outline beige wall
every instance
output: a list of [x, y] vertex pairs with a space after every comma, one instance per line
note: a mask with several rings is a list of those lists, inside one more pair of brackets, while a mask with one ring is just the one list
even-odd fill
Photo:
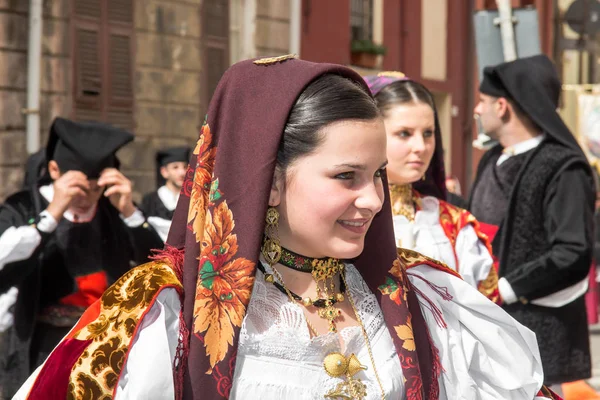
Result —
[[255, 38], [256, 54], [258, 57], [263, 56], [275, 56], [289, 53], [290, 33], [290, 2], [287, 0], [256, 0], [256, 27]]
[[[579, 52], [572, 50], [565, 50], [562, 56], [562, 64], [563, 68], [562, 75], [562, 80], [567, 89], [562, 91], [560, 114], [567, 125], [577, 138], [579, 136], [577, 121], [577, 102], [578, 95], [582, 90], [571, 85], [579, 84]], [[562, 24], [563, 35], [567, 38], [572, 39], [578, 39], [578, 34], [571, 30], [567, 24]], [[561, 14], [564, 14], [574, 0], [558, 0], [558, 4]], [[583, 78], [584, 82], [587, 80], [587, 70], [586, 66], [588, 62], [587, 54], [585, 52], [583, 60], [584, 66], [583, 70], [584, 74]]]
[[421, 19], [422, 50], [421, 53], [421, 76], [426, 79], [445, 81], [447, 77], [447, 0], [422, 0]]
[[[139, 201], [144, 193], [155, 189], [155, 151], [160, 148], [179, 145], [194, 145], [206, 111], [201, 106], [202, 59], [201, 38], [201, 0], [134, 0], [134, 125], [135, 141], [119, 152], [123, 170], [134, 183], [134, 199]], [[0, 0], [0, 202], [19, 188], [24, 174], [23, 167], [27, 157], [25, 143], [25, 119], [21, 112], [26, 103], [26, 87], [28, 24], [28, 0]], [[70, 117], [72, 108], [72, 71], [70, 31], [70, 0], [44, 0], [44, 24], [41, 107], [42, 146], [45, 144], [50, 123], [55, 116]], [[231, 61], [235, 61], [254, 56], [279, 55], [289, 53], [290, 9], [288, 0], [230, 0], [230, 7], [237, 7], [231, 16], [232, 47]]]
[[202, 75], [200, 0], [189, 0], [185, 2], [170, 0], [136, 0], [134, 22], [135, 30], [134, 119], [136, 140], [120, 152], [124, 171], [134, 182], [135, 198], [139, 200], [142, 194], [155, 189], [155, 154], [157, 149], [177, 145], [194, 145], [206, 111], [201, 109], [200, 100], [200, 87]]
[[446, 174], [451, 174], [452, 156], [452, 150], [451, 146], [452, 136], [452, 120], [451, 111], [452, 103], [450, 94], [441, 92], [434, 92], [433, 94], [438, 114], [444, 150], [444, 161]]
[[[0, 202], [20, 188], [24, 173], [23, 168], [27, 158], [25, 132], [25, 117], [20, 111], [26, 107], [28, 23], [28, 1], [0, 0]], [[70, 103], [71, 99], [70, 85], [71, 73], [69, 23], [67, 18], [69, 7], [68, 0], [45, 0], [43, 11], [44, 18], [43, 27], [40, 110], [41, 146], [45, 145], [49, 124], [56, 115], [68, 115], [71, 107]]]

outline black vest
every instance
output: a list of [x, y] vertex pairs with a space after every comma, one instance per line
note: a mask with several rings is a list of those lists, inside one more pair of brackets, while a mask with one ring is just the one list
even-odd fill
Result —
[[[573, 150], [549, 140], [545, 140], [529, 154], [517, 176], [510, 194], [505, 216], [492, 245], [495, 254], [499, 260], [499, 277], [505, 276], [520, 266], [545, 254], [552, 248], [545, 227], [545, 197], [552, 181], [564, 170], [575, 163], [585, 162], [582, 156]], [[502, 306], [508, 313], [518, 321], [535, 332], [540, 349], [546, 384], [553, 384], [588, 378], [591, 370], [587, 321], [584, 296], [560, 308], [543, 307], [530, 304], [516, 303]], [[484, 156], [478, 169], [478, 177], [474, 187], [473, 194], [477, 191], [483, 177], [483, 172], [493, 160], [497, 159], [498, 147]], [[544, 280], [543, 274], [531, 274], [528, 284], [536, 285], [535, 280]]]

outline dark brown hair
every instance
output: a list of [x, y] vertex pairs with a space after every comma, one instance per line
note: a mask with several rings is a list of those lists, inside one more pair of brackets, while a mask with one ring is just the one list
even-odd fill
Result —
[[303, 156], [309, 154], [322, 142], [323, 138], [320, 132], [325, 126], [338, 121], [353, 119], [358, 120], [370, 120], [376, 118], [380, 115], [377, 107], [373, 99], [367, 91], [356, 82], [334, 74], [326, 74], [311, 82], [299, 96], [290, 113], [287, 121], [277, 155], [277, 165], [283, 172], [294, 161]]
[[383, 114], [392, 107], [396, 105], [410, 103], [423, 103], [429, 105], [435, 113], [436, 110], [435, 103], [429, 91], [421, 84], [411, 80], [398, 80], [388, 85], [378, 92], [375, 98], [376, 103], [378, 107]]

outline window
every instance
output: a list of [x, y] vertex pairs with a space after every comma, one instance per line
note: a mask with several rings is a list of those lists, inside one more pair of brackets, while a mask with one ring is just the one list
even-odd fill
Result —
[[351, 40], [373, 40], [372, 34], [373, 30], [372, 26], [373, 24], [373, 0], [351, 0], [350, 18], [351, 34]]
[[73, 107], [74, 119], [80, 121], [103, 121], [128, 130], [133, 130], [133, 45], [132, 41], [133, 31], [133, 0], [73, 0], [73, 12], [72, 25], [74, 72], [73, 87]]
[[202, 40], [204, 59], [204, 65], [202, 87], [202, 99], [201, 104], [203, 108], [202, 112], [206, 113], [208, 110], [208, 105], [220, 79], [229, 65], [229, 0], [204, 0], [202, 11], [202, 22], [203, 26], [202, 35]]

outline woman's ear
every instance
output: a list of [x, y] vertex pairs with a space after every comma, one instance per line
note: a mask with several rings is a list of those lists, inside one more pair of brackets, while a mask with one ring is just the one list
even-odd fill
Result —
[[269, 203], [268, 201], [269, 206], [274, 207], [278, 206], [281, 202], [281, 198], [282, 198], [285, 185], [285, 179], [284, 174], [279, 168], [275, 168], [269, 198]]

